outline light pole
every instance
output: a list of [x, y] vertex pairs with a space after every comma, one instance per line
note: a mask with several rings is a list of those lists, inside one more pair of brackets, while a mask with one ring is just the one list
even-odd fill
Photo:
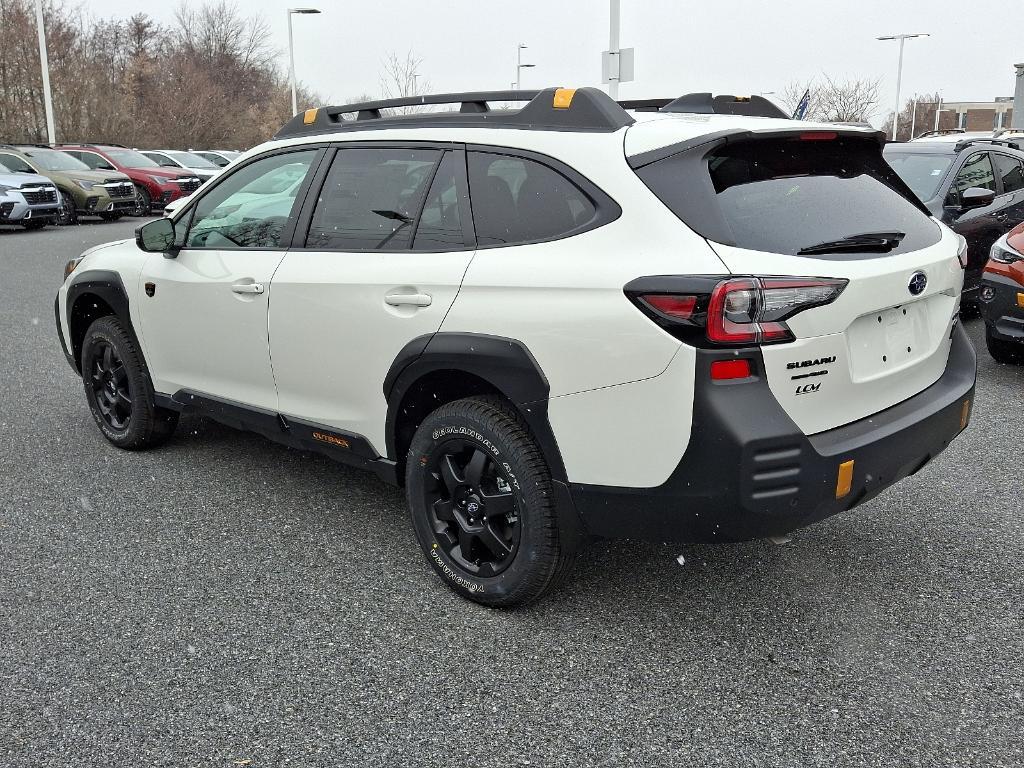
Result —
[[[611, 57], [621, 56], [619, 45], [620, 45], [620, 0], [610, 0], [609, 9], [609, 51]], [[617, 76], [610, 79], [608, 85], [608, 93], [612, 100], [617, 101], [618, 95], [620, 78]], [[621, 62], [618, 66], [611, 71], [621, 71]]]
[[289, 61], [289, 68], [291, 95], [292, 114], [297, 114], [296, 77], [295, 73], [294, 56], [293, 36], [292, 29], [292, 14], [318, 14], [322, 12], [319, 9], [307, 7], [300, 8], [291, 8], [287, 9], [288, 27]]
[[55, 128], [49, 75], [42, 0], [36, 0], [36, 13], [38, 40], [41, 67], [45, 115], [47, 131], [48, 143], [55, 144]]
[[521, 70], [525, 68], [532, 68], [536, 66], [535, 64], [523, 64], [521, 61], [521, 54], [522, 50], [528, 47], [524, 44], [520, 43], [517, 47], [517, 58], [516, 73], [515, 90], [519, 92], [521, 81]]
[[893, 139], [895, 142], [897, 129], [900, 106], [901, 86], [904, 52], [904, 46], [907, 39], [931, 36], [927, 33], [916, 33], [912, 34], [901, 34], [886, 36], [875, 38], [880, 41], [899, 40], [899, 59], [897, 77], [896, 102], [896, 107], [894, 113], [892, 128]]

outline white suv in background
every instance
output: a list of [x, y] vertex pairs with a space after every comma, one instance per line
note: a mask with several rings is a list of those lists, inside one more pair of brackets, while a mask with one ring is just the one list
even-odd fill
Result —
[[[446, 95], [307, 110], [194, 194], [173, 216], [140, 226], [136, 239], [97, 247], [70, 262], [56, 301], [59, 336], [101, 432], [115, 445], [132, 450], [154, 446], [170, 437], [181, 412], [199, 414], [368, 469], [405, 488], [416, 536], [434, 571], [456, 592], [487, 605], [508, 606], [536, 600], [564, 576], [578, 547], [589, 538], [622, 536], [690, 542], [736, 541], [781, 534], [855, 506], [925, 465], [967, 426], [975, 379], [974, 349], [957, 322], [965, 242], [933, 218], [881, 157], [882, 136], [869, 130], [789, 121], [766, 100], [697, 95], [621, 105], [590, 88]], [[392, 116], [380, 110], [412, 104], [461, 104], [460, 111]], [[491, 110], [490, 103], [529, 100], [520, 110]]]

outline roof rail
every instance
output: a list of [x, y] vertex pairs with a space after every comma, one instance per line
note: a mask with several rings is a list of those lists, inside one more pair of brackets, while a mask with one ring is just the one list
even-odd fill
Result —
[[126, 148], [125, 145], [113, 142], [93, 141], [65, 141], [56, 143], [60, 145], [89, 146], [94, 147], [106, 146], [120, 148]]
[[992, 138], [969, 138], [956, 143], [954, 147], [954, 151], [958, 152], [967, 147], [976, 144], [991, 144], [1000, 146], [1004, 146], [1011, 149], [1017, 150], [1021, 149], [1020, 143], [1015, 141]]
[[[545, 130], [612, 132], [633, 123], [633, 119], [602, 90], [586, 87], [577, 89], [550, 88], [539, 91], [521, 91], [511, 90], [457, 93], [404, 97], [360, 103], [309, 109], [296, 115], [277, 132], [275, 139], [334, 132], [392, 127], [439, 127], [443, 126], [512, 128]], [[459, 111], [420, 112], [404, 115], [385, 114], [384, 110], [416, 106], [451, 105], [459, 104]], [[489, 102], [528, 102], [519, 109], [491, 109]], [[351, 113], [356, 117], [347, 119], [342, 116]]]
[[672, 99], [647, 99], [622, 101], [618, 102], [624, 109], [645, 112], [687, 113], [696, 114], [725, 114], [789, 119], [789, 115], [772, 102], [761, 96], [740, 97], [731, 95], [714, 95], [710, 93], [691, 93]]
[[920, 134], [914, 138], [925, 138], [935, 136], [941, 136], [960, 133], [966, 133], [965, 129], [954, 128], [956, 129], [942, 129], [927, 131]]

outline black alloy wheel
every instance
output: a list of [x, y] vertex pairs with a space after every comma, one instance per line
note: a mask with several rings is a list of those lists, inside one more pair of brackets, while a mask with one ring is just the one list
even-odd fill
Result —
[[146, 217], [151, 215], [152, 203], [151, 197], [148, 191], [143, 185], [136, 184], [136, 206], [132, 212], [134, 216]]
[[61, 193], [61, 201], [59, 211], [55, 221], [57, 225], [64, 226], [71, 225], [77, 223], [77, 214], [74, 200], [70, 194]]
[[132, 414], [132, 394], [129, 378], [124, 364], [111, 343], [99, 340], [93, 360], [93, 365], [89, 380], [93, 395], [101, 417], [108, 427], [117, 432], [122, 432], [128, 429]]
[[443, 444], [434, 455], [430, 473], [433, 482], [425, 484], [425, 499], [436, 538], [444, 553], [468, 573], [481, 577], [491, 577], [503, 572], [513, 560], [519, 544], [521, 531], [519, 512], [509, 479], [482, 447], [468, 440], [453, 439]]

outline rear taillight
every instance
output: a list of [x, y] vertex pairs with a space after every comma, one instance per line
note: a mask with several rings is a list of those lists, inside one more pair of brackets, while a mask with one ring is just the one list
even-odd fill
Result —
[[[804, 310], [830, 303], [840, 295], [847, 283], [845, 279], [764, 277], [696, 278], [644, 278], [626, 287], [626, 293], [649, 317], [678, 338], [695, 344], [730, 345], [751, 345], [789, 342], [796, 338], [784, 321]], [[661, 280], [666, 280], [664, 290], [646, 290], [647, 286], [661, 288]]]

